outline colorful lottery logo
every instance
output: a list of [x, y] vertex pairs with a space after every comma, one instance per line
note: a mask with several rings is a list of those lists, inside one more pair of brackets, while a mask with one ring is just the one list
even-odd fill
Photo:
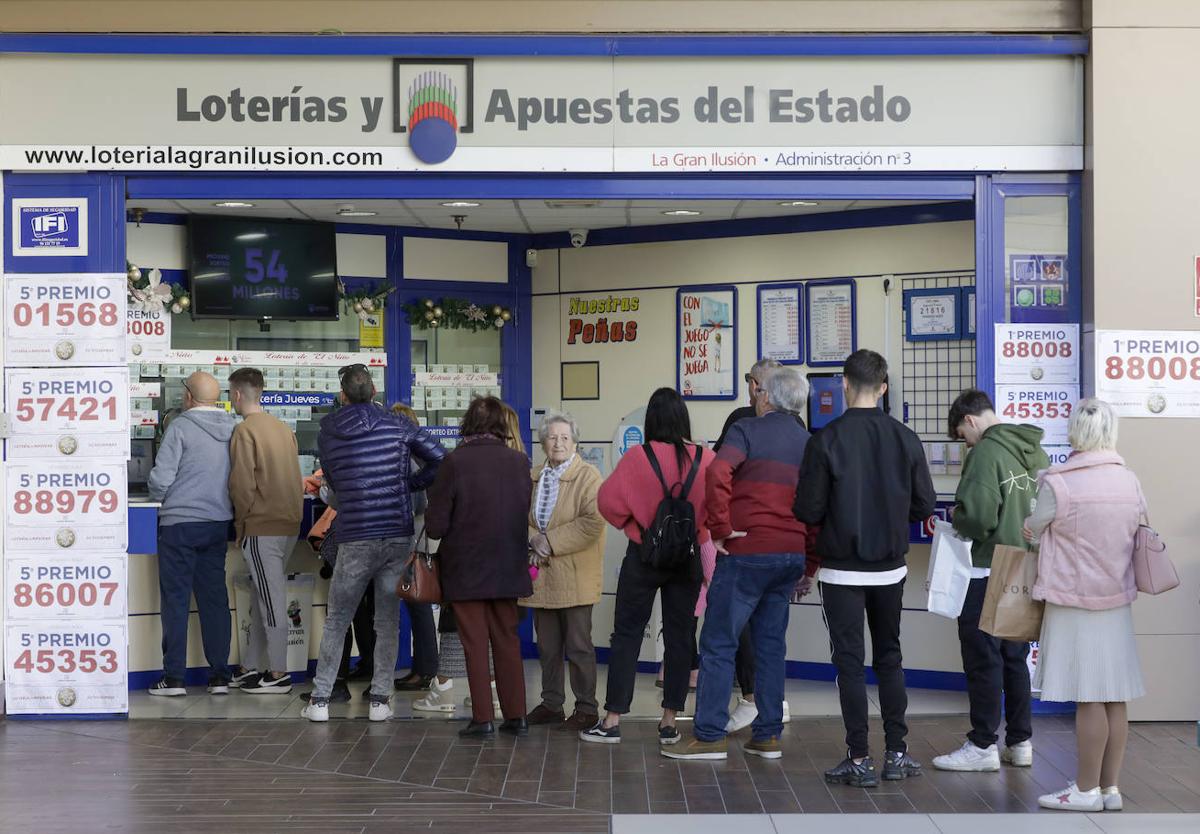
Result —
[[409, 144], [414, 154], [422, 161], [428, 164], [438, 164], [448, 159], [456, 149], [459, 128], [458, 115], [458, 88], [448, 74], [438, 71], [427, 71], [418, 74], [410, 83], [408, 89], [408, 122]]

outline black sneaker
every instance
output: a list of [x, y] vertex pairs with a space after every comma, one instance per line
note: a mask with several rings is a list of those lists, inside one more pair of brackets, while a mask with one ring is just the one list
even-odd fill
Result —
[[257, 670], [249, 669], [251, 670], [244, 669], [233, 675], [229, 683], [230, 688], [241, 688], [246, 684], [254, 681], [260, 674]]
[[660, 725], [658, 728], [658, 738], [660, 746], [669, 746], [678, 743], [680, 739], [680, 735], [677, 729], [674, 725], [666, 726]]
[[173, 697], [186, 696], [187, 692], [183, 680], [168, 678], [165, 677], [148, 689], [150, 695], [155, 696], [162, 696]]
[[883, 772], [883, 780], [896, 781], [921, 775], [922, 771], [921, 765], [904, 751], [886, 751], [885, 756], [885, 762]]
[[610, 744], [615, 744], [620, 743], [621, 739], [620, 727], [619, 724], [609, 728], [605, 728], [602, 719], [597, 721], [595, 725], [590, 728], [579, 733], [580, 739], [587, 742]]
[[855, 787], [878, 787], [878, 778], [873, 760], [868, 756], [860, 763], [856, 764], [852, 758], [848, 757], [834, 768], [824, 772], [826, 783], [847, 785]]
[[209, 680], [208, 687], [207, 687], [209, 694], [216, 695], [226, 695], [229, 693], [230, 681], [224, 678], [214, 678]]
[[259, 675], [254, 679], [243, 683], [241, 691], [252, 694], [287, 694], [291, 692], [292, 684], [290, 675], [285, 673], [277, 677], [268, 672]]

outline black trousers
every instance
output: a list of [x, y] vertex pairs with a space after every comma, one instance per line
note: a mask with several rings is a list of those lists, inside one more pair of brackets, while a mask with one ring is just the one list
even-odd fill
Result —
[[887, 751], [905, 751], [907, 698], [902, 663], [900, 628], [904, 580], [894, 584], [879, 586], [855, 586], [820, 583], [823, 608], [832, 646], [832, 660], [837, 672], [837, 682], [848, 750], [851, 757], [860, 758], [869, 755], [868, 730], [868, 703], [865, 680], [864, 614], [871, 633], [873, 652], [872, 663], [878, 682]]
[[660, 591], [665, 656], [662, 708], [680, 711], [684, 709], [689, 687], [689, 674], [694, 653], [696, 621], [694, 613], [701, 584], [700, 570], [665, 573], [651, 569], [643, 563], [636, 544], [631, 542], [621, 568], [615, 604], [614, 629], [611, 639], [605, 710], [621, 714], [629, 712], [634, 690], [638, 659], [645, 629], [651, 617], [654, 599]]
[[978, 627], [988, 580], [981, 578], [971, 580], [958, 626], [963, 666], [966, 675], [972, 728], [966, 737], [979, 748], [986, 748], [997, 742], [1002, 706], [1006, 721], [1006, 745], [1013, 746], [1031, 738], [1031, 685], [1027, 662], [1030, 644], [1000, 639], [981, 631]]
[[[735, 676], [743, 698], [753, 696], [756, 665], [756, 659], [751, 627], [749, 622], [741, 633], [735, 659]], [[691, 670], [699, 670], [699, 650], [695, 647]]]

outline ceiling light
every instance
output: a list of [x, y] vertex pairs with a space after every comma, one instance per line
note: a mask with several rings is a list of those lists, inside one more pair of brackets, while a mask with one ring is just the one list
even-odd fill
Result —
[[336, 212], [338, 217], [371, 217], [376, 216], [378, 212], [366, 210], [361, 210], [355, 209], [352, 205], [340, 206]]
[[700, 216], [703, 212], [687, 209], [675, 209], [663, 211], [661, 213], [666, 216], [680, 217], [683, 216]]
[[454, 208], [472, 208], [481, 206], [480, 202], [461, 200], [449, 201], [440, 203], [441, 207]]
[[791, 201], [782, 201], [778, 203], [779, 206], [786, 207], [808, 207], [817, 206], [820, 204], [814, 201], [800, 200], [795, 200]]
[[603, 202], [602, 200], [588, 199], [559, 199], [557, 200], [545, 200], [544, 204], [547, 208], [554, 209], [586, 209], [597, 208], [601, 206]]
[[214, 203], [214, 207], [225, 208], [252, 208], [256, 205], [254, 203], [239, 201], [222, 201]]

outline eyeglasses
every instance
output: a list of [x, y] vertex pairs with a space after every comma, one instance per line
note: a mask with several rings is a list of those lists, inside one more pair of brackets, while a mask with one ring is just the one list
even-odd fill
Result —
[[762, 384], [750, 373], [745, 373], [744, 378], [745, 382], [749, 384], [752, 382], [756, 384]]
[[338, 376], [340, 378], [349, 372], [357, 370], [367, 370], [367, 366], [362, 363], [349, 364], [338, 369]]

